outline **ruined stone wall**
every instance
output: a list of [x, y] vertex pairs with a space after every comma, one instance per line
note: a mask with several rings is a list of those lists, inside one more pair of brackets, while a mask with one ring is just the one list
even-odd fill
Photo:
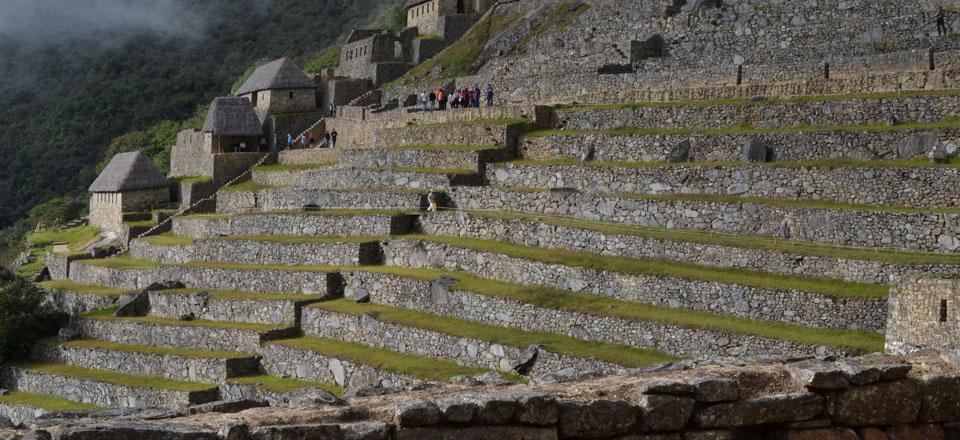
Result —
[[508, 299], [448, 289], [431, 282], [367, 272], [344, 272], [346, 295], [355, 297], [359, 292], [368, 293], [372, 302], [396, 307], [416, 309], [430, 313], [470, 320], [503, 327], [514, 327], [529, 331], [564, 334], [578, 339], [619, 343], [639, 348], [652, 348], [669, 354], [694, 358], [712, 358], [729, 356], [756, 355], [826, 354], [839, 352], [831, 347], [802, 345], [786, 341], [754, 336], [683, 327], [675, 325], [607, 317], [540, 307]]
[[221, 185], [236, 177], [241, 175], [246, 172], [255, 164], [263, 158], [267, 153], [260, 153], [253, 152], [249, 153], [231, 153], [217, 154], [213, 156], [213, 176], [218, 185]]
[[170, 177], [213, 176], [214, 169], [212, 151], [212, 135], [196, 130], [185, 130], [178, 133], [176, 143], [171, 150]]
[[938, 278], [933, 276], [912, 274], [896, 279], [892, 284], [886, 344], [887, 351], [899, 354], [909, 353], [922, 349], [935, 349], [948, 352], [957, 352], [960, 348], [960, 321], [956, 310], [960, 304], [960, 280], [952, 278]]

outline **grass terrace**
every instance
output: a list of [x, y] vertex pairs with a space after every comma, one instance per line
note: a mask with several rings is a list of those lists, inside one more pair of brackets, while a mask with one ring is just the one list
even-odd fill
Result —
[[8, 391], [7, 394], [0, 396], [0, 404], [27, 406], [41, 409], [48, 412], [85, 411], [102, 409], [95, 405], [72, 401], [55, 396], [27, 393], [15, 391]]
[[427, 174], [465, 175], [477, 174], [477, 171], [465, 168], [442, 168], [420, 167], [395, 167], [391, 168], [387, 167], [371, 167], [367, 170], [386, 172], [401, 172]]
[[640, 349], [620, 344], [596, 342], [589, 342], [558, 334], [535, 332], [528, 332], [510, 328], [499, 327], [461, 319], [445, 317], [410, 309], [400, 309], [382, 305], [358, 303], [345, 299], [319, 303], [309, 306], [333, 312], [352, 315], [359, 317], [366, 313], [375, 313], [376, 319], [400, 325], [432, 331], [462, 338], [469, 338], [516, 347], [522, 350], [537, 343], [550, 352], [585, 358], [594, 358], [631, 368], [648, 366], [652, 364], [675, 361], [679, 359], [653, 350]]
[[796, 208], [836, 210], [898, 213], [944, 213], [955, 214], [960, 213], [960, 208], [922, 208], [882, 205], [861, 205], [821, 200], [801, 199], [797, 200], [783, 199], [772, 199], [759, 197], [723, 195], [695, 194], [664, 194], [660, 195], [640, 194], [611, 194], [611, 196], [631, 199], [665, 201], [696, 202], [745, 204], [750, 203], [782, 208]]
[[136, 291], [132, 289], [110, 288], [96, 285], [89, 285], [77, 283], [71, 280], [56, 280], [52, 281], [47, 281], [39, 283], [40, 287], [48, 290], [72, 292], [80, 294], [104, 296], [109, 297], [118, 297], [125, 294]]
[[277, 393], [288, 393], [307, 388], [317, 388], [328, 392], [336, 396], [341, 396], [345, 393], [343, 388], [334, 384], [330, 384], [322, 382], [309, 381], [305, 381], [288, 378], [280, 378], [275, 376], [263, 375], [255, 375], [230, 378], [226, 383], [238, 385], [259, 385], [265, 390]]
[[211, 240], [226, 241], [258, 241], [276, 243], [294, 244], [303, 243], [347, 243], [358, 244], [375, 242], [379, 242], [388, 239], [385, 236], [377, 237], [372, 236], [368, 237], [343, 237], [321, 236], [306, 236], [308, 237], [294, 236], [258, 235], [256, 236], [228, 236], [211, 238]]
[[473, 119], [461, 121], [456, 121], [442, 122], [427, 124], [426, 126], [495, 126], [503, 126], [517, 124], [526, 124], [532, 121], [523, 117], [517, 117], [515, 118], [499, 118]]
[[159, 246], [186, 246], [193, 245], [196, 240], [188, 237], [176, 236], [171, 232], [167, 232], [162, 234], [154, 236], [143, 238], [143, 240], [152, 245]]
[[252, 179], [249, 179], [242, 182], [231, 185], [220, 189], [220, 191], [231, 191], [254, 192], [267, 189], [275, 188], [275, 186], [265, 185], [260, 184], [256, 182]]
[[601, 271], [611, 271], [631, 275], [668, 277], [740, 285], [762, 289], [777, 290], [792, 290], [810, 292], [837, 298], [875, 299], [887, 298], [889, 287], [881, 285], [773, 274], [742, 269], [703, 266], [663, 259], [643, 259], [601, 255], [592, 253], [524, 246], [505, 242], [458, 237], [411, 235], [407, 238], [482, 251], [502, 254], [511, 257], [551, 264], [569, 266]]
[[251, 292], [199, 289], [178, 289], [161, 291], [165, 294], [180, 295], [190, 295], [202, 292], [209, 293], [211, 299], [228, 301], [233, 300], [276, 301], [293, 301], [297, 302], [306, 301], [316, 301], [322, 299], [323, 295], [297, 294], [266, 294]]
[[311, 170], [329, 167], [332, 165], [326, 164], [271, 164], [269, 165], [261, 165], [254, 168], [252, 171], [264, 173], [287, 172], [291, 172]]
[[77, 340], [65, 342], [58, 341], [56, 338], [51, 338], [41, 342], [48, 344], [70, 348], [77, 348], [124, 352], [143, 354], [153, 354], [165, 356], [175, 356], [188, 358], [211, 359], [232, 359], [252, 357], [258, 356], [256, 354], [231, 352], [168, 348], [152, 346], [128, 344], [96, 340]]
[[82, 315], [83, 319], [92, 319], [108, 321], [121, 321], [155, 325], [220, 329], [260, 332], [266, 332], [288, 328], [280, 325], [270, 325], [250, 323], [219, 321], [196, 320], [190, 321], [182, 321], [175, 319], [156, 317], [152, 316], [138, 317], [115, 317], [116, 308], [110, 308]]
[[25, 364], [15, 365], [15, 367], [32, 373], [70, 377], [89, 380], [123, 386], [139, 388], [146, 388], [161, 389], [180, 392], [195, 392], [215, 390], [218, 386], [204, 383], [176, 381], [163, 378], [143, 376], [136, 376], [121, 374], [113, 371], [103, 370], [96, 370], [61, 364], [29, 363]]
[[951, 158], [950, 163], [934, 163], [927, 159], [858, 160], [850, 159], [829, 159], [802, 161], [758, 162], [727, 161], [705, 162], [681, 162], [677, 163], [654, 161], [649, 162], [603, 161], [589, 161], [585, 162], [572, 159], [555, 159], [545, 160], [523, 159], [510, 161], [504, 163], [521, 166], [543, 166], [593, 168], [620, 168], [643, 169], [666, 168], [718, 167], [757, 168], [763, 167], [796, 169], [817, 168], [951, 168], [960, 166], [960, 157]]
[[210, 182], [214, 181], [212, 176], [184, 176], [175, 178], [173, 180], [181, 184], [201, 184]]

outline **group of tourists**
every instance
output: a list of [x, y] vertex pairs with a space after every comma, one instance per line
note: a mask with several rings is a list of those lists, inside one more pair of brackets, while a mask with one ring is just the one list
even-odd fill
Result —
[[[332, 148], [336, 147], [338, 133], [335, 129], [331, 131], [325, 132], [322, 143], [318, 146], [321, 148]], [[316, 135], [312, 131], [310, 133], [299, 137], [300, 148], [313, 148], [318, 145]], [[294, 148], [296, 144], [296, 140], [291, 133], [287, 135], [287, 142], [288, 148]]]
[[[418, 97], [418, 102], [419, 106], [422, 111], [432, 111], [436, 110], [443, 111], [449, 108], [453, 109], [462, 108], [480, 108], [484, 98], [484, 93], [478, 84], [471, 88], [464, 88], [447, 93], [441, 87], [429, 92], [425, 91], [421, 92]], [[485, 93], [485, 98], [486, 106], [492, 107], [494, 100], [494, 89], [492, 84], [488, 84]]]

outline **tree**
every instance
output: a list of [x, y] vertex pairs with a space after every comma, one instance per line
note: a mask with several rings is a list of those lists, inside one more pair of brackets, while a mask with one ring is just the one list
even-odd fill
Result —
[[0, 361], [7, 362], [13, 360], [26, 358], [32, 345], [38, 340], [55, 334], [58, 327], [56, 314], [50, 305], [45, 302], [44, 294], [39, 287], [5, 269], [0, 268]]

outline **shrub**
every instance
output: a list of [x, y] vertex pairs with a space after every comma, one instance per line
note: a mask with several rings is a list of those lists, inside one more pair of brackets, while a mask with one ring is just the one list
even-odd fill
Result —
[[50, 305], [44, 302], [44, 295], [39, 287], [5, 269], [0, 268], [0, 361], [8, 361], [26, 357], [32, 344], [40, 339], [53, 335], [58, 327], [55, 313]]

